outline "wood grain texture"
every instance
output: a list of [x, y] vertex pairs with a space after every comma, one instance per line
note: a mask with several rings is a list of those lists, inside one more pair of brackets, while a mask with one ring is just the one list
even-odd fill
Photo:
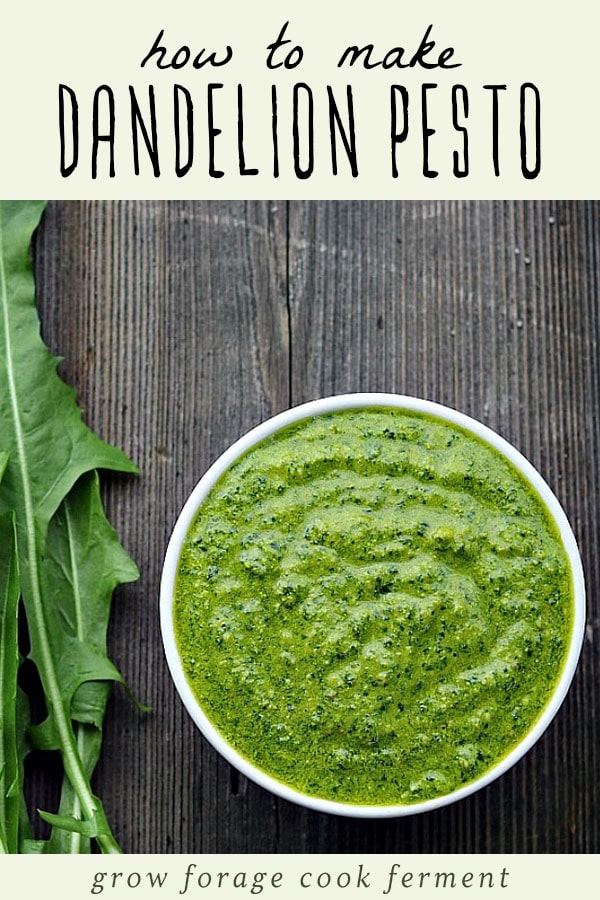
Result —
[[[142, 571], [140, 581], [117, 592], [111, 629], [111, 653], [138, 696], [154, 708], [149, 716], [138, 714], [121, 691], [114, 691], [106, 723], [106, 740], [95, 784], [124, 850], [139, 852], [600, 852], [598, 537], [600, 430], [599, 311], [600, 205], [593, 202], [82, 202], [51, 203], [36, 241], [35, 260], [43, 335], [53, 350], [64, 357], [60, 372], [76, 389], [87, 422], [104, 438], [121, 446], [142, 468], [139, 479], [110, 478], [105, 488], [109, 516]], [[290, 404], [343, 390], [393, 390], [441, 401], [483, 420], [517, 445], [541, 471], [563, 502], [582, 548], [589, 598], [587, 635], [580, 667], [565, 703], [545, 736], [513, 770], [477, 795], [434, 813], [387, 821], [357, 821], [309, 812], [277, 799], [233, 772], [196, 732], [176, 696], [163, 658], [158, 621], [158, 589], [163, 555], [172, 525], [189, 491], [212, 460], [243, 431]], [[34, 771], [35, 786], [51, 795]]]

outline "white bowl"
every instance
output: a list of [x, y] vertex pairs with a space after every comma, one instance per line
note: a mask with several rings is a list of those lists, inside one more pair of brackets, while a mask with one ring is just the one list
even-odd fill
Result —
[[[161, 584], [160, 605], [162, 635], [167, 661], [179, 695], [197, 726], [217, 751], [246, 776], [273, 793], [286, 799], [319, 811], [349, 816], [377, 818], [410, 815], [435, 809], [461, 799], [484, 787], [507, 771], [530, 749], [546, 729], [560, 707], [572, 680], [581, 650], [585, 621], [585, 587], [581, 559], [574, 536], [562, 507], [545, 481], [519, 451], [493, 431], [473, 418], [434, 402], [389, 393], [357, 393], [338, 395], [309, 402], [289, 409], [265, 421], [251, 430], [229, 447], [212, 465], [197, 484], [184, 506], [173, 531], [165, 558]], [[557, 526], [570, 563], [574, 602], [574, 614], [570, 645], [562, 673], [550, 701], [525, 737], [507, 756], [476, 780], [448, 794], [424, 801], [402, 805], [354, 805], [306, 795], [284, 784], [253, 765], [236, 751], [221, 735], [208, 719], [192, 692], [183, 670], [175, 639], [173, 620], [173, 600], [176, 575], [182, 546], [199, 507], [222, 474], [248, 449], [288, 425], [304, 418], [345, 409], [375, 406], [393, 407], [415, 412], [429, 414], [465, 429], [496, 449], [514, 465], [539, 495]]]

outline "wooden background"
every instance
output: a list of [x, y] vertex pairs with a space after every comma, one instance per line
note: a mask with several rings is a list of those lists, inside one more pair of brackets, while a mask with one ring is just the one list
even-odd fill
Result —
[[[138, 696], [154, 708], [148, 717], [138, 713], [121, 690], [115, 690], [108, 712], [104, 752], [95, 782], [119, 841], [128, 852], [600, 852], [600, 651], [598, 589], [599, 332], [600, 204], [590, 202], [78, 202], [50, 203], [36, 240], [35, 262], [43, 335], [53, 351], [65, 357], [60, 371], [77, 390], [86, 421], [101, 437], [122, 447], [141, 467], [140, 479], [111, 478], [105, 487], [109, 516], [141, 570], [141, 581], [117, 592], [111, 631], [111, 654]], [[163, 658], [158, 616], [159, 578], [168, 536], [185, 498], [210, 462], [245, 430], [287, 406], [327, 394], [356, 390], [398, 391], [443, 402], [479, 418], [517, 445], [543, 473], [563, 503], [582, 548], [588, 588], [588, 623], [583, 656], [569, 696], [545, 736], [514, 769], [479, 794], [437, 812], [388, 821], [354, 820], [306, 811], [271, 796], [230, 769], [196, 731], [176, 695]]]

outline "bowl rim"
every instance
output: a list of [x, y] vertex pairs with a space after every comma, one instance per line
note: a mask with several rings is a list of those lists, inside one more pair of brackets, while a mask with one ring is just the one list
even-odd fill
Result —
[[[562, 506], [547, 483], [522, 453], [496, 432], [476, 419], [443, 404], [402, 394], [379, 392], [358, 392], [333, 395], [299, 404], [264, 420], [230, 445], [209, 467], [192, 490], [179, 515], [171, 535], [164, 560], [160, 589], [160, 622], [164, 650], [171, 675], [178, 693], [192, 719], [203, 735], [222, 756], [248, 778], [280, 797], [320, 812], [363, 818], [389, 818], [416, 814], [433, 810], [465, 798], [494, 781], [519, 761], [538, 740], [554, 718], [566, 695], [576, 670], [583, 642], [586, 604], [583, 566], [575, 537]], [[445, 795], [416, 803], [389, 805], [364, 805], [341, 802], [308, 795], [294, 789], [255, 766], [236, 750], [211, 723], [193, 694], [183, 669], [176, 643], [172, 616], [175, 582], [181, 550], [190, 526], [202, 502], [224, 472], [246, 451], [284, 427], [306, 418], [343, 410], [366, 407], [390, 407], [433, 416], [463, 428], [497, 450], [514, 465], [543, 502], [557, 528], [569, 560], [572, 580], [574, 610], [570, 643], [562, 672], [550, 700], [532, 727], [510, 753], [477, 779]]]

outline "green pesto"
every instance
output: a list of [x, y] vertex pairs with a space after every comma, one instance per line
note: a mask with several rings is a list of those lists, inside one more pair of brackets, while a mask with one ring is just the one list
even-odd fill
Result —
[[318, 416], [290, 426], [251, 449], [224, 474], [200, 509], [185, 542], [177, 575], [174, 609], [176, 639], [189, 685], [211, 722], [241, 755], [275, 778], [308, 795], [357, 804], [409, 804], [452, 792], [486, 773], [520, 741], [544, 709], [563, 669], [572, 626], [573, 602], [569, 563], [558, 533], [543, 503], [514, 467], [495, 450], [462, 429], [431, 416], [375, 406]]

